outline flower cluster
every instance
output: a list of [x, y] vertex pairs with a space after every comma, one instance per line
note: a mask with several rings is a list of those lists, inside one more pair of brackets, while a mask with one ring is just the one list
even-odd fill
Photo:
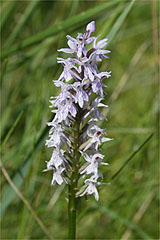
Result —
[[[52, 186], [57, 183], [61, 184], [64, 182], [70, 185], [70, 179], [73, 171], [75, 152], [74, 146], [75, 136], [73, 135], [75, 122], [79, 121], [78, 148], [79, 157], [78, 170], [78, 179], [83, 179], [83, 185], [82, 187], [83, 191], [77, 190], [77, 196], [89, 195], [93, 194], [98, 201], [99, 197], [98, 192], [96, 187], [102, 184], [102, 182], [97, 180], [104, 178], [103, 177], [99, 170], [99, 165], [108, 165], [108, 163], [102, 162], [105, 156], [100, 153], [100, 148], [103, 143], [112, 139], [105, 137], [105, 132], [96, 123], [104, 118], [100, 110], [100, 107], [109, 107], [101, 102], [104, 98], [105, 93], [102, 87], [108, 87], [103, 83], [103, 79], [111, 77], [111, 72], [99, 72], [97, 65], [97, 62], [101, 62], [103, 58], [109, 58], [105, 55], [111, 51], [102, 49], [107, 45], [107, 39], [97, 41], [99, 37], [91, 37], [91, 33], [95, 31], [95, 22], [93, 21], [87, 25], [85, 34], [79, 33], [76, 39], [68, 35], [67, 36], [69, 48], [64, 48], [57, 50], [71, 55], [67, 59], [57, 58], [58, 62], [62, 64], [63, 68], [63, 71], [58, 80], [54, 81], [55, 86], [60, 87], [62, 92], [56, 97], [51, 97], [51, 108], [55, 108], [52, 111], [55, 115], [52, 121], [47, 124], [51, 127], [49, 134], [49, 140], [45, 141], [47, 146], [53, 149], [53, 153], [51, 159], [47, 164], [47, 169], [43, 171], [53, 170]], [[77, 189], [81, 189], [79, 185]], [[89, 49], [87, 48], [92, 45]]]

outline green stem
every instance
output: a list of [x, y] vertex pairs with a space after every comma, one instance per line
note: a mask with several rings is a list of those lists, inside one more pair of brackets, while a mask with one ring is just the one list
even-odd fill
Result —
[[[69, 187], [69, 203], [68, 207], [69, 225], [69, 239], [76, 239], [76, 219], [77, 203], [76, 194], [78, 182], [78, 178], [79, 162], [80, 154], [78, 150], [79, 149], [80, 125], [80, 120], [79, 116], [77, 116], [75, 123], [73, 127], [74, 145], [73, 143], [74, 151], [74, 157], [72, 167], [71, 181]], [[78, 115], [80, 114], [76, 114]]]

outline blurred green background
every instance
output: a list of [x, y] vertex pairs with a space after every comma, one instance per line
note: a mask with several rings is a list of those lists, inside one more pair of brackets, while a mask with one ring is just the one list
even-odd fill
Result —
[[[49, 98], [58, 94], [59, 90], [54, 87], [52, 80], [57, 79], [63, 68], [55, 62], [57, 57], [66, 57], [67, 55], [57, 52], [60, 47], [67, 47], [66, 34], [76, 37], [77, 32], [84, 32], [87, 23], [95, 19], [96, 24], [95, 36], [101, 34], [101, 38], [108, 37], [109, 41], [107, 48], [111, 51], [109, 60], [105, 60], [98, 66], [101, 71], [112, 71], [112, 77], [104, 82], [109, 86], [105, 102], [110, 106], [109, 111], [103, 110], [104, 115], [109, 119], [100, 124], [107, 130], [108, 136], [115, 139], [103, 146], [103, 152], [106, 156], [105, 161], [111, 164], [103, 169], [104, 181], [112, 183], [99, 188], [100, 199], [97, 203], [93, 197], [89, 197], [89, 204], [83, 197], [79, 205], [77, 224], [77, 239], [158, 239], [158, 139], [157, 135], [158, 109], [158, 17], [159, 12], [158, 1], [120, 1], [116, 0], [108, 1], [39, 1], [10, 1], [1, 1], [2, 59], [1, 70], [1, 107], [2, 113], [1, 126], [3, 174], [1, 176], [1, 219], [2, 223], [1, 228], [2, 232], [1, 239], [52, 239], [62, 239], [67, 238], [67, 204], [66, 197], [67, 188], [63, 186], [50, 186], [52, 172], [42, 173], [46, 166], [45, 161], [50, 159], [51, 153], [44, 145], [48, 135], [46, 124], [52, 117], [49, 107]], [[153, 133], [153, 137], [145, 144], [129, 162], [125, 164], [127, 160], [145, 141]], [[111, 181], [112, 176], [124, 165], [124, 169]]]

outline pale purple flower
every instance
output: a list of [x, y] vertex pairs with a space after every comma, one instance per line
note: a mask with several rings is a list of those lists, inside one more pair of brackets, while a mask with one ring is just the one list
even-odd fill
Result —
[[64, 162], [66, 162], [64, 155], [64, 153], [65, 151], [61, 149], [60, 149], [57, 147], [52, 148], [54, 149], [52, 155], [52, 156], [49, 162], [47, 162], [47, 169], [43, 170], [46, 171], [51, 170], [57, 168], [61, 165], [63, 165]]
[[97, 177], [96, 179], [93, 175], [90, 179], [86, 179], [84, 183], [87, 185], [88, 185], [84, 192], [79, 196], [82, 196], [86, 194], [89, 195], [92, 195], [92, 193], [97, 201], [99, 200], [99, 195], [96, 187], [97, 185]]
[[68, 114], [70, 114], [74, 117], [76, 116], [77, 110], [75, 106], [75, 99], [73, 95], [68, 91], [63, 91], [65, 92], [61, 92], [61, 94], [56, 98], [58, 99], [54, 100], [49, 101], [53, 104], [49, 107], [56, 107], [59, 109], [55, 110], [53, 110], [51, 111], [56, 113], [55, 117], [53, 121], [57, 122], [58, 123], [62, 122], [64, 119], [65, 121], [68, 116]]
[[102, 160], [104, 157], [104, 155], [97, 153], [93, 154], [95, 155], [90, 156], [85, 153], [82, 153], [82, 156], [84, 156], [85, 160], [90, 163], [84, 170], [79, 173], [84, 174], [94, 174], [95, 177], [98, 177], [99, 176], [98, 171], [98, 166], [99, 164], [104, 165], [108, 165], [108, 163], [106, 163], [102, 162]]
[[59, 51], [62, 52], [60, 51], [71, 54], [76, 53], [78, 58], [79, 58], [83, 55], [85, 56], [87, 52], [85, 45], [86, 44], [92, 43], [91, 42], [95, 39], [94, 37], [90, 37], [91, 31], [93, 31], [93, 27], [92, 25], [90, 31], [88, 27], [88, 29], [85, 34], [80, 33], [79, 32], [77, 37], [76, 39], [68, 35], [67, 36], [68, 42], [67, 42], [69, 47], [71, 48], [62, 48], [57, 51]]
[[96, 74], [96, 75], [94, 79], [95, 80], [91, 82], [92, 86], [92, 89], [94, 93], [99, 94], [102, 99], [104, 96], [104, 92], [103, 87], [107, 87], [108, 86], [103, 83], [102, 82], [104, 78], [108, 78], [112, 75], [110, 73], [112, 72], [103, 72]]
[[81, 57], [82, 53], [84, 49], [84, 43], [83, 45], [77, 40], [79, 39], [75, 39], [68, 35], [67, 36], [68, 40], [69, 38], [68, 42], [68, 46], [71, 48], [64, 48], [57, 50], [60, 51], [67, 53], [74, 54], [72, 53], [77, 53], [77, 56], [80, 57]]
[[92, 82], [94, 79], [94, 72], [92, 70], [91, 66], [88, 64], [89, 65], [85, 64], [84, 69], [84, 76], [87, 80], [87, 78], [91, 80]]
[[56, 87], [61, 87], [61, 94], [60, 92], [59, 97], [60, 98], [62, 94], [63, 96], [63, 93], [71, 89], [72, 89], [72, 84], [68, 84], [63, 82], [59, 80], [53, 80], [54, 83]]
[[104, 54], [110, 53], [110, 52], [109, 50], [105, 50], [103, 49], [107, 44], [108, 39], [103, 39], [99, 41], [96, 43], [97, 39], [97, 38], [100, 36], [96, 37], [93, 43], [93, 47], [95, 51], [90, 55], [92, 56], [90, 57], [95, 58], [96, 61], [100, 61], [101, 63], [102, 59], [103, 58], [109, 58]]
[[100, 128], [95, 124], [88, 128], [87, 133], [88, 137], [92, 139], [91, 140], [85, 148], [84, 151], [86, 151], [88, 149], [94, 144], [96, 151], [98, 148], [98, 146], [107, 141], [113, 140], [110, 138], [103, 137], [104, 131], [104, 130]]
[[87, 25], [86, 30], [85, 36], [86, 38], [90, 38], [91, 33], [94, 32], [95, 32], [95, 22], [93, 21], [91, 22]]
[[60, 51], [71, 54], [76, 53], [78, 58], [82, 57], [83, 54], [85, 56], [87, 52], [85, 45], [90, 43], [96, 38], [94, 37], [90, 37], [91, 33], [95, 31], [95, 22], [93, 21], [87, 25], [85, 34], [79, 33], [76, 39], [68, 35], [67, 36], [68, 42], [68, 46], [71, 48], [63, 48], [58, 51]]
[[58, 80], [66, 80], [67, 82], [71, 80], [73, 78], [75, 78], [81, 80], [81, 79], [78, 73], [78, 69], [74, 64], [71, 58], [65, 59], [61, 58], [57, 58], [58, 61], [57, 62], [62, 64], [64, 68], [64, 69]]
[[55, 169], [53, 175], [52, 182], [51, 180], [51, 185], [55, 185], [57, 182], [60, 186], [64, 181], [61, 174], [62, 174], [62, 172], [66, 169], [62, 167], [59, 168]]
[[52, 126], [52, 127], [49, 132], [49, 135], [50, 139], [48, 140], [46, 140], [46, 145], [49, 147], [59, 147], [64, 145], [64, 143], [67, 147], [67, 144], [68, 138], [65, 136], [64, 131], [61, 125], [53, 121], [54, 122], [50, 122], [49, 121], [48, 126]]
[[93, 101], [92, 102], [90, 108], [89, 106], [89, 111], [84, 115], [83, 119], [85, 119], [89, 116], [91, 115], [92, 117], [91, 121], [94, 121], [92, 120], [97, 121], [102, 120], [104, 116], [103, 115], [100, 110], [100, 107], [106, 107], [107, 109], [108, 105], [106, 105], [100, 102], [104, 99], [99, 97], [97, 98]]
[[85, 86], [85, 81], [81, 81], [83, 82], [76, 82], [73, 84], [73, 88], [76, 92], [75, 101], [75, 103], [79, 102], [78, 103], [81, 108], [83, 108], [84, 102], [85, 101], [87, 102], [89, 99], [88, 95], [83, 89], [84, 84]]

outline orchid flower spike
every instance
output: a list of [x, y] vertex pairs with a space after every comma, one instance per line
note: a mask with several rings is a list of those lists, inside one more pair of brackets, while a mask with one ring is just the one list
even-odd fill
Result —
[[[53, 81], [56, 87], [62, 88], [60, 94], [56, 97], [51, 97], [50, 101], [52, 110], [54, 117], [52, 121], [47, 124], [51, 127], [49, 134], [49, 138], [46, 142], [47, 147], [51, 148], [53, 151], [50, 161], [47, 161], [47, 167], [44, 172], [51, 170], [53, 174], [51, 185], [66, 183], [70, 186], [76, 197], [81, 197], [85, 195], [93, 195], [98, 202], [99, 196], [97, 187], [102, 184], [103, 176], [99, 168], [108, 165], [105, 161], [105, 157], [101, 152], [101, 145], [105, 142], [112, 140], [111, 138], [106, 137], [106, 132], [97, 125], [98, 121], [102, 120], [103, 116], [100, 109], [102, 107], [109, 107], [102, 102], [106, 93], [105, 93], [103, 88], [108, 86], [102, 82], [111, 76], [111, 71], [100, 72], [96, 63], [108, 58], [107, 54], [111, 51], [105, 49], [107, 44], [107, 39], [102, 39], [98, 41], [99, 36], [95, 37], [90, 35], [95, 31], [95, 22], [91, 21], [86, 27], [85, 34], [79, 33], [75, 39], [67, 34], [68, 48], [62, 48], [57, 51], [62, 52], [70, 55], [65, 59], [58, 57], [56, 61], [63, 66], [63, 70], [57, 81]], [[92, 45], [90, 49], [87, 48]]]

